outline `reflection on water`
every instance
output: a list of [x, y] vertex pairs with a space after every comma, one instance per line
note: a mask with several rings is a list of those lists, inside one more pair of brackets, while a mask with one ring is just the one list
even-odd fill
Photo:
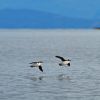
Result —
[[[5, 31], [0, 31], [0, 100], [99, 100], [100, 98], [100, 32], [95, 30], [40, 30], [42, 31], [36, 30], [28, 30], [30, 31], [22, 30], [3, 30]], [[71, 59], [71, 66], [69, 67], [62, 67], [58, 65], [59, 61], [55, 58], [56, 54], [64, 57], [67, 58], [67, 57]], [[32, 68], [28, 67], [30, 62], [34, 61], [38, 61], [40, 60], [44, 61], [43, 62], [43, 73], [37, 68]]]
[[71, 80], [70, 76], [66, 76], [65, 74], [59, 74], [61, 75], [53, 76], [32, 76], [29, 78], [30, 77], [26, 77], [34, 81], [41, 80], [47, 80], [45, 79], [52, 80]]
[[71, 80], [70, 76], [67, 76], [63, 74], [59, 75], [58, 74], [58, 79], [61, 80]]

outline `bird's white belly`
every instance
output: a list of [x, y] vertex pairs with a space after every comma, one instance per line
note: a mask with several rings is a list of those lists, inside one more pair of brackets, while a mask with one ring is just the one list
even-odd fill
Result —
[[63, 64], [65, 65], [71, 62], [69, 61], [64, 61]]
[[38, 67], [38, 64], [32, 64], [33, 67]]
[[33, 63], [32, 65], [33, 67], [37, 67], [41, 66], [41, 63]]
[[40, 64], [42, 63], [38, 63], [38, 66], [42, 65]]

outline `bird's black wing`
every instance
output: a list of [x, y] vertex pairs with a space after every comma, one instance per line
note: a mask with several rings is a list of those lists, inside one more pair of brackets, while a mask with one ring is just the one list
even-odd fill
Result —
[[40, 71], [44, 72], [43, 71], [42, 66], [39, 66]]
[[32, 62], [28, 64], [34, 64], [39, 62]]
[[62, 61], [66, 61], [65, 60], [64, 58], [59, 56], [54, 56], [62, 60]]
[[28, 64], [34, 64], [32, 62]]
[[70, 63], [69, 63], [66, 65], [70, 66]]

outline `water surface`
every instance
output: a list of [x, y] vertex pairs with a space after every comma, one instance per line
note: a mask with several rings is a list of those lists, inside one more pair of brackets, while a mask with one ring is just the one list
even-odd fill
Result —
[[[100, 31], [98, 30], [0, 30], [0, 100], [54, 100], [99, 100], [100, 98]], [[71, 67], [62, 67], [57, 64], [61, 61], [59, 59], [55, 58], [56, 55], [65, 56], [63, 57], [68, 58], [72, 60], [71, 63]], [[44, 73], [40, 72], [38, 68], [33, 68], [33, 69], [29, 67], [29, 63], [33, 61], [38, 61], [36, 60], [41, 60], [44, 62], [43, 67]]]

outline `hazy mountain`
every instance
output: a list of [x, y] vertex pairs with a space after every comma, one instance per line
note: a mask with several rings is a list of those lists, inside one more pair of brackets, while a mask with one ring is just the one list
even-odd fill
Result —
[[[42, 11], [48, 12], [61, 15], [68, 17], [81, 18], [85, 18], [92, 19], [98, 17], [98, 13], [100, 12], [100, 0], [0, 0], [0, 9], [28, 9]], [[100, 18], [100, 13], [99, 16]]]
[[63, 16], [52, 13], [45, 12], [33, 10], [12, 10], [8, 9], [10, 10], [0, 10], [0, 28], [90, 28], [94, 25], [94, 21], [92, 20], [84, 19], [74, 18], [70, 18]]

